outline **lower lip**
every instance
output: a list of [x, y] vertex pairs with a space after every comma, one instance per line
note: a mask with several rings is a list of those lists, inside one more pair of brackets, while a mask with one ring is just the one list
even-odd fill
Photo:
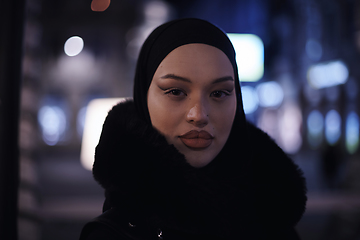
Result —
[[195, 138], [190, 138], [192, 139], [186, 138], [180, 138], [181, 140], [184, 144], [185, 145], [190, 148], [198, 149], [202, 149], [206, 148], [212, 144], [213, 139]]

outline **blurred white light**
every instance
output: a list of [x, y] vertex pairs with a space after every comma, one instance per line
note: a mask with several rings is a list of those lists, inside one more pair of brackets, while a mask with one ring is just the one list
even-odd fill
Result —
[[336, 110], [331, 110], [326, 114], [325, 121], [325, 134], [327, 142], [331, 145], [333, 145], [339, 140], [341, 133], [341, 118], [339, 114]]
[[358, 148], [359, 144], [359, 119], [358, 115], [354, 112], [350, 112], [348, 116], [346, 122], [346, 147], [349, 153], [351, 154], [355, 153]]
[[65, 43], [64, 48], [65, 53], [69, 56], [75, 56], [79, 54], [82, 50], [84, 46], [84, 43], [82, 38], [77, 36], [72, 36], [74, 37], [70, 37]]
[[259, 105], [263, 107], [278, 107], [282, 102], [284, 97], [284, 93], [280, 85], [276, 82], [272, 81], [273, 82], [267, 82], [259, 84], [256, 89], [258, 96], [259, 101]]
[[241, 91], [243, 102], [243, 106], [245, 114], [250, 114], [257, 110], [258, 106], [258, 98], [254, 88], [249, 86], [243, 86], [242, 88], [241, 86]]
[[342, 61], [338, 60], [339, 61], [334, 61], [327, 63], [323, 63], [311, 66], [308, 71], [308, 80], [310, 85], [317, 89], [334, 86], [341, 84], [343, 84], [347, 81], [349, 74], [348, 68], [347, 67]]
[[321, 60], [320, 59], [322, 55], [322, 47], [320, 43], [316, 40], [312, 39], [309, 39], [306, 44], [306, 52], [309, 58], [315, 61]]
[[322, 135], [324, 127], [324, 120], [322, 114], [317, 110], [313, 110], [309, 115], [307, 119], [308, 137], [309, 144], [313, 147], [315, 147], [315, 148], [319, 146], [322, 140]]
[[57, 144], [60, 139], [61, 136], [64, 132], [66, 128], [66, 119], [64, 111], [60, 108], [55, 106], [44, 106], [42, 107], [41, 107], [38, 113], [38, 120], [41, 126], [43, 139], [45, 143], [52, 146]]
[[86, 114], [82, 140], [81, 153], [81, 162], [82, 166], [86, 169], [91, 170], [93, 165], [95, 152], [95, 147], [97, 146], [101, 133], [103, 124], [106, 117], [109, 111], [112, 107], [118, 103], [126, 100], [126, 98], [111, 98], [105, 99], [97, 99], [93, 100], [88, 104]]
[[253, 82], [257, 81], [263, 77], [264, 71], [264, 45], [262, 41], [258, 36], [251, 34], [237, 34], [231, 33], [233, 34], [227, 34], [232, 43], [234, 47], [236, 54], [236, 59], [239, 72], [239, 77], [240, 81], [249, 82]]

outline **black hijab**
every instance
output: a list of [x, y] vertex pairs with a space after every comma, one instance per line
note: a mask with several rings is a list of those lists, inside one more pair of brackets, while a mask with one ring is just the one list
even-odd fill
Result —
[[245, 121], [245, 115], [243, 109], [240, 85], [238, 75], [238, 71], [235, 58], [235, 52], [232, 44], [228, 37], [222, 30], [210, 23], [204, 20], [192, 18], [181, 19], [170, 21], [158, 27], [148, 36], [141, 49], [137, 64], [134, 83], [134, 94], [133, 92], [135, 107], [140, 117], [144, 119], [147, 123], [151, 123], [147, 105], [147, 93], [151, 83], [153, 76], [159, 65], [166, 56], [177, 47], [188, 44], [195, 43], [201, 43], [216, 47], [225, 53], [233, 66], [235, 79], [235, 86], [237, 101], [237, 111], [235, 121], [240, 121], [244, 127]]
[[[303, 193], [295, 167], [282, 151], [265, 134], [246, 123], [242, 105], [241, 92], [233, 46], [224, 32], [207, 21], [196, 19], [184, 19], [168, 22], [155, 29], [144, 43], [138, 60], [135, 78], [134, 95], [135, 113], [132, 104], [120, 104], [114, 107], [105, 121], [102, 134], [96, 152], [93, 171], [95, 178], [106, 190], [108, 205], [103, 208], [117, 207], [126, 212], [129, 219], [143, 219], [147, 223], [157, 225], [152, 216], [167, 228], [200, 235], [223, 236], [227, 239], [243, 238], [248, 239], [266, 239], [257, 235], [266, 234], [268, 230], [292, 226], [301, 214], [295, 211], [300, 208], [293, 208], [293, 202], [303, 202]], [[187, 164], [183, 155], [179, 154], [174, 147], [167, 144], [165, 138], [153, 130], [147, 106], [147, 92], [157, 67], [166, 56], [177, 47], [191, 43], [204, 43], [215, 47], [224, 52], [229, 59], [234, 69], [237, 109], [231, 133], [225, 146], [212, 162], [202, 168], [194, 168]], [[255, 150], [251, 147], [257, 143], [262, 147]], [[271, 160], [277, 160], [274, 168]], [[278, 221], [274, 216], [282, 220]]]

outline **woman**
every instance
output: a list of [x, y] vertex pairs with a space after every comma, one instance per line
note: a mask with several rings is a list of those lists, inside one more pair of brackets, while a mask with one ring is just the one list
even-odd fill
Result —
[[92, 240], [97, 239], [181, 239], [298, 239], [294, 227], [304, 212], [306, 201], [305, 181], [300, 170], [266, 134], [252, 125], [246, 122], [243, 107], [234, 50], [231, 43], [224, 32], [207, 21], [196, 19], [183, 19], [169, 22], [155, 29], [146, 40], [139, 55], [135, 77], [134, 94], [134, 101], [129, 101], [114, 106], [107, 116], [96, 152], [93, 170], [94, 177], [105, 190], [106, 199], [102, 215], [96, 218], [85, 226], [80, 239]]

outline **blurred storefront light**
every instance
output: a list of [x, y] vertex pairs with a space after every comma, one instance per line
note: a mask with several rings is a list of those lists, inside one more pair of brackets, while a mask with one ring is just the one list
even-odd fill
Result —
[[256, 91], [258, 96], [259, 101], [259, 105], [262, 107], [278, 107], [282, 102], [284, 98], [284, 93], [281, 87], [277, 82], [272, 81], [270, 82], [265, 82], [260, 84], [256, 87]]
[[69, 56], [75, 56], [79, 54], [82, 50], [84, 46], [84, 42], [82, 38], [78, 36], [74, 36], [72, 37], [71, 37], [65, 42], [64, 47], [64, 52]]
[[105, 98], [103, 99], [94, 99], [88, 104], [85, 119], [81, 149], [81, 155], [80, 157], [82, 166], [86, 169], [91, 170], [93, 165], [95, 152], [95, 148], [98, 143], [100, 137], [103, 124], [108, 112], [112, 107], [118, 103], [126, 100], [126, 98]]
[[323, 136], [324, 123], [324, 119], [322, 114], [317, 110], [312, 110], [308, 116], [307, 121], [308, 137], [308, 141], [311, 147], [316, 148], [321, 144]]
[[256, 111], [258, 107], [258, 97], [254, 88], [250, 86], [243, 86], [241, 88], [243, 103], [244, 110], [245, 114], [250, 114]]
[[236, 59], [239, 72], [239, 77], [240, 81], [247, 82], [254, 82], [259, 80], [263, 77], [264, 71], [264, 45], [262, 41], [258, 36], [251, 34], [241, 34], [230, 33], [228, 36], [232, 43], [234, 47], [236, 54]]
[[343, 84], [347, 81], [349, 74], [348, 68], [347, 67], [342, 60], [338, 60], [326, 63], [317, 64], [310, 67], [308, 71], [308, 81], [311, 86], [317, 89], [334, 86], [341, 84]]
[[349, 153], [352, 154], [356, 152], [359, 146], [359, 119], [358, 115], [354, 112], [350, 112], [346, 120], [346, 147]]
[[341, 134], [341, 118], [339, 114], [336, 110], [331, 110], [326, 114], [325, 121], [325, 136], [327, 141], [330, 145], [334, 145], [339, 139]]

